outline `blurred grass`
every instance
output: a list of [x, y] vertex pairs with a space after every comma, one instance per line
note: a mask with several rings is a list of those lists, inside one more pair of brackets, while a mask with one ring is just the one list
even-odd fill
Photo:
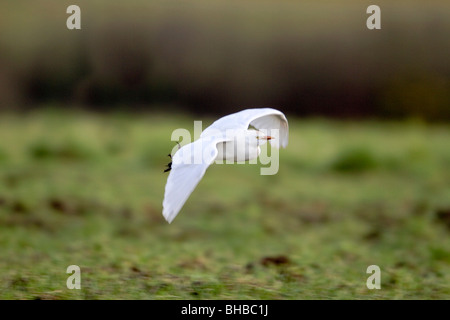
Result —
[[[132, 115], [119, 113], [99, 114], [75, 111], [42, 110], [23, 114], [2, 113], [0, 120], [0, 299], [352, 299], [450, 299], [450, 293], [450, 212], [450, 127], [443, 125], [429, 125], [418, 121], [400, 122], [338, 122], [320, 119], [298, 120], [290, 116], [290, 145], [280, 152], [280, 170], [276, 176], [259, 176], [259, 165], [216, 165], [211, 167], [174, 222], [167, 225], [161, 214], [161, 204], [167, 175], [162, 172], [174, 143], [169, 139], [173, 130], [182, 127], [192, 131], [194, 118], [188, 115], [150, 114]], [[66, 268], [73, 264], [81, 266], [82, 290], [66, 289]], [[366, 289], [366, 268], [373, 264], [379, 265], [382, 271], [381, 290]], [[205, 128], [215, 119], [204, 119]]]

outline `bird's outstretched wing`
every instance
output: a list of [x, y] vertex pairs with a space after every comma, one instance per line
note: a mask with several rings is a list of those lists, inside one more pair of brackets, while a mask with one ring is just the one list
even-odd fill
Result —
[[260, 130], [267, 130], [268, 135], [272, 135], [271, 131], [274, 132], [273, 128], [279, 131], [279, 141], [275, 140], [271, 140], [272, 145], [278, 146], [278, 142], [284, 148], [287, 146], [289, 133], [288, 128], [288, 122], [285, 116], [281, 111], [271, 108], [254, 108], [252, 109], [248, 109], [223, 117], [217, 120], [203, 131], [200, 137], [205, 137], [229, 130], [236, 129], [248, 129], [250, 125]]
[[189, 197], [204, 175], [208, 167], [213, 163], [216, 158], [218, 153], [217, 144], [226, 140], [221, 137], [209, 136], [211, 137], [201, 138], [192, 143], [185, 145], [178, 150], [172, 158], [172, 168], [168, 177], [165, 189], [165, 193], [163, 203], [163, 215], [170, 224], [177, 215]]

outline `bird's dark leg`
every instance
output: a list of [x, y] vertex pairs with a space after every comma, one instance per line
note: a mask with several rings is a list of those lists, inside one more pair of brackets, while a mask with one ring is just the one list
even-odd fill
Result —
[[[172, 168], [172, 161], [167, 165], [168, 168], [163, 171], [166, 172], [167, 172], [171, 170]], [[171, 154], [168, 154], [168, 156], [172, 159], [172, 158]]]
[[[172, 160], [167, 166], [168, 168], [163, 171], [166, 172], [167, 172], [171, 170], [172, 168]], [[179, 142], [177, 142], [178, 146], [178, 151], [181, 147], [181, 144], [180, 146]], [[170, 154], [167, 155], [172, 159], [172, 155]]]

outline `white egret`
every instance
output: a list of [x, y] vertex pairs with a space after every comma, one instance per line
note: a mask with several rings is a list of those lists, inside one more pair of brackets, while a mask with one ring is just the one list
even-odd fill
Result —
[[257, 158], [261, 151], [260, 146], [270, 140], [271, 145], [277, 147], [281, 145], [284, 149], [288, 143], [288, 123], [284, 114], [276, 109], [268, 108], [255, 108], [245, 110], [220, 118], [202, 132], [199, 139], [180, 148], [172, 157], [172, 161], [166, 171], [170, 171], [166, 185], [163, 203], [163, 215], [168, 222], [172, 222], [204, 175], [208, 167], [216, 160], [224, 160], [237, 162], [251, 160]]

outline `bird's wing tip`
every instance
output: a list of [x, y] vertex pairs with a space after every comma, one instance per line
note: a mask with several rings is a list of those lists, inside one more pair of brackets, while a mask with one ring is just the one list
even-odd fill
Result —
[[170, 225], [173, 220], [173, 218], [168, 217], [164, 216], [165, 219]]
[[166, 221], [170, 224], [171, 224], [171, 223], [174, 219], [176, 215], [175, 216], [172, 212], [168, 212], [165, 210], [163, 210], [163, 213], [162, 213]]

